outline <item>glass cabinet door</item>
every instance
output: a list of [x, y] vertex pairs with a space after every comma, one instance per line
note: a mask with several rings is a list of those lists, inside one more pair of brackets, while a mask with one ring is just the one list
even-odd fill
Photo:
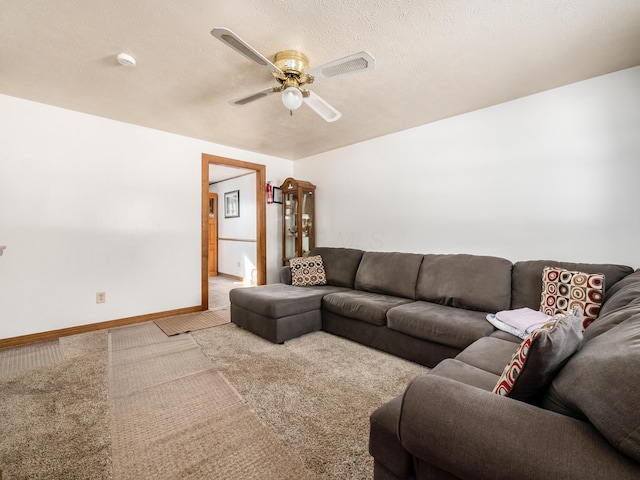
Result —
[[297, 256], [298, 222], [297, 223], [298, 211], [297, 193], [289, 193], [284, 196], [284, 240], [284, 259], [288, 260]]
[[314, 246], [313, 241], [314, 239], [312, 234], [313, 230], [313, 220], [314, 203], [313, 192], [309, 190], [302, 190], [302, 213], [301, 220], [302, 242], [302, 254], [308, 253]]
[[315, 218], [315, 186], [308, 182], [287, 178], [281, 187], [283, 198], [283, 238], [282, 261], [285, 266], [291, 258], [303, 256], [315, 247], [315, 233], [314, 228]]

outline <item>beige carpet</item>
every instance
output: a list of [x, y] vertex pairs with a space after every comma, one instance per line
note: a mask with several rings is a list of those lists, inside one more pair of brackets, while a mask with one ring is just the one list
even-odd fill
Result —
[[0, 349], [0, 375], [26, 371], [36, 368], [54, 365], [64, 360], [64, 358], [59, 340], [52, 340], [23, 346]]
[[156, 325], [168, 336], [195, 331], [225, 324], [230, 322], [230, 315], [228, 307], [218, 310], [206, 311], [183, 315], [164, 318], [155, 321]]
[[[231, 324], [169, 338], [151, 322], [128, 327], [135, 334], [119, 335], [124, 329], [96, 332], [60, 338], [62, 361], [0, 376], [0, 466], [4, 480], [25, 479], [75, 479], [118, 480], [118, 468], [136, 461], [139, 454], [113, 458], [112, 447], [130, 449], [131, 435], [140, 435], [154, 454], [144, 460], [155, 462], [148, 469], [161, 477], [168, 470], [182, 471], [185, 478], [195, 478], [199, 469], [216, 469], [200, 478], [305, 478], [305, 473], [286, 464], [269, 450], [280, 444], [287, 457], [319, 479], [371, 479], [373, 464], [368, 452], [369, 414], [378, 406], [403, 391], [410, 379], [428, 369], [323, 332], [309, 334], [277, 346]], [[111, 423], [117, 407], [123, 422], [132, 428]], [[108, 367], [108, 344], [119, 357]], [[175, 441], [168, 431], [174, 430], [190, 439]], [[109, 382], [120, 384], [117, 391], [109, 392]], [[205, 456], [206, 467], [191, 458]], [[199, 353], [190, 338], [207, 354]], [[154, 478], [145, 472], [138, 478]], [[166, 452], [166, 445], [178, 446]], [[142, 392], [151, 393], [144, 401]], [[149, 361], [159, 368], [150, 368]]]
[[110, 335], [110, 393], [113, 478], [120, 480], [148, 478], [163, 479], [300, 479], [314, 478], [305, 469], [300, 461], [259, 418], [220, 372], [215, 370], [212, 364], [189, 335], [166, 337], [154, 323], [111, 330]]
[[410, 380], [429, 369], [324, 332], [315, 332], [289, 341], [282, 345], [273, 344], [232, 324], [195, 332], [191, 335], [217, 367], [287, 446], [300, 456], [305, 466], [321, 479], [372, 479], [373, 461], [368, 452], [369, 416], [374, 409], [403, 392]]
[[[0, 375], [0, 468], [3, 472], [3, 480], [27, 479], [104, 480], [111, 479], [107, 371], [107, 332], [103, 331], [61, 338], [56, 344], [54, 359], [38, 366], [34, 362], [30, 364], [31, 368]], [[25, 350], [26, 357], [44, 345], [17, 347]]]

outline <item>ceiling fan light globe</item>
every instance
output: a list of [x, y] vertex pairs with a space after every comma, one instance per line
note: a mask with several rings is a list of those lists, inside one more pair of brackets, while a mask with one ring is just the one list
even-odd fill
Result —
[[282, 101], [285, 107], [290, 110], [297, 110], [302, 105], [303, 101], [303, 96], [301, 91], [296, 87], [289, 87], [282, 91]]

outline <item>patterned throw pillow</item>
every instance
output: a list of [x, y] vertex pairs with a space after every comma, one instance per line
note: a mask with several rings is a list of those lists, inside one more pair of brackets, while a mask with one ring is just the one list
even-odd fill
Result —
[[297, 286], [303, 286], [326, 285], [326, 276], [323, 264], [322, 258], [319, 254], [315, 256], [303, 257], [294, 258], [290, 260], [290, 266], [292, 277], [292, 285]]
[[583, 331], [597, 318], [601, 307], [604, 290], [604, 284], [605, 278], [603, 274], [591, 274], [563, 269], [556, 267], [546, 267], [543, 271], [540, 311], [551, 316], [561, 313], [570, 311], [575, 307], [580, 307], [584, 315], [582, 326]]
[[531, 334], [528, 338], [523, 341], [506, 366], [493, 391], [494, 393], [523, 401], [537, 401], [547, 388], [559, 370], [573, 353], [580, 347], [582, 340], [582, 311], [577, 307], [572, 314], [564, 315], [557, 315]]

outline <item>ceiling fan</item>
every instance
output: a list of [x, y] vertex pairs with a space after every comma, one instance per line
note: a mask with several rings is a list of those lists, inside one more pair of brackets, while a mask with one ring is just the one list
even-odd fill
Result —
[[308, 71], [308, 59], [301, 51], [287, 50], [276, 53], [273, 63], [227, 28], [217, 27], [210, 32], [213, 36], [261, 67], [270, 71], [279, 85], [275, 87], [264, 90], [232, 100], [231, 105], [241, 106], [268, 96], [269, 94], [281, 92], [283, 105], [291, 112], [299, 108], [304, 102], [327, 122], [332, 122], [337, 120], [343, 115], [319, 96], [303, 87], [314, 82], [373, 69], [375, 65], [375, 59], [368, 53], [363, 51], [328, 63]]

